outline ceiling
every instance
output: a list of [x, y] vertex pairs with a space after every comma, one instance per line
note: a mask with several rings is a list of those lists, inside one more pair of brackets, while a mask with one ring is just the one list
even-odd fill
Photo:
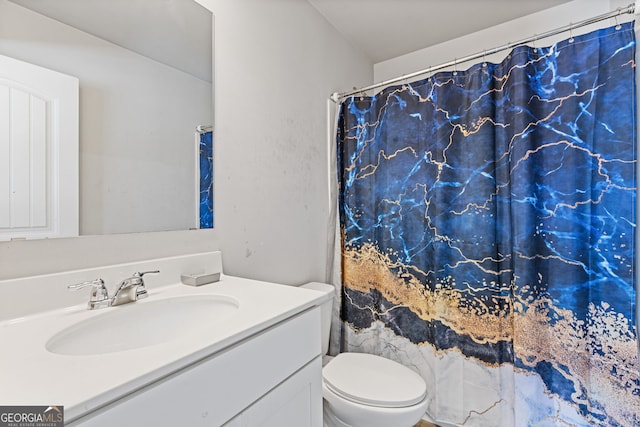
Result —
[[380, 62], [490, 27], [564, 3], [571, 0], [308, 0], [340, 33], [356, 47], [363, 51], [374, 63]]

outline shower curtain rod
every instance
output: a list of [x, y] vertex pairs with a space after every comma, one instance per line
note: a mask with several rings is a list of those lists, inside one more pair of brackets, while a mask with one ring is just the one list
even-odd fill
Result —
[[330, 98], [333, 102], [337, 103], [350, 96], [364, 93], [371, 90], [383, 87], [422, 75], [427, 74], [466, 62], [484, 57], [522, 45], [534, 42], [538, 40], [554, 36], [578, 28], [612, 18], [615, 18], [623, 14], [632, 14], [637, 11], [640, 14], [639, 0], [636, 0], [636, 2], [625, 7], [581, 21], [577, 23], [573, 23], [557, 29], [522, 40], [488, 50], [480, 52], [460, 58], [432, 67], [394, 78], [368, 86], [341, 93], [336, 92], [331, 94]]

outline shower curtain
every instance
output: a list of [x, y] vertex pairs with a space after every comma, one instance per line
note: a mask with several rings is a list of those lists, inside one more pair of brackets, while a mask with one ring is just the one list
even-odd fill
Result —
[[214, 224], [213, 203], [213, 148], [212, 131], [199, 133], [199, 216], [200, 220], [199, 229], [213, 228]]
[[635, 272], [636, 176], [635, 43], [633, 22], [565, 40], [547, 48], [516, 47], [501, 64], [480, 63], [465, 71], [441, 72], [421, 81], [391, 87], [372, 97], [352, 97], [341, 103], [338, 124], [338, 166], [341, 249], [341, 350], [374, 353], [401, 362], [423, 375], [430, 391], [427, 415], [440, 425], [501, 426], [640, 426], [640, 381], [637, 338]]

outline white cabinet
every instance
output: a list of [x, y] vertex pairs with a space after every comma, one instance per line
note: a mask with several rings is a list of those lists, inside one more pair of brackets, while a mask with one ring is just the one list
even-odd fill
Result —
[[321, 358], [318, 357], [284, 382], [268, 393], [240, 414], [224, 425], [224, 427], [322, 427], [321, 405], [314, 404], [322, 401], [322, 391], [321, 382], [317, 377], [317, 371], [322, 368]]
[[107, 406], [67, 424], [75, 427], [138, 426], [171, 427], [177, 426], [274, 427], [322, 427], [321, 367], [320, 348], [320, 309], [316, 307], [277, 324], [255, 335], [118, 400]]

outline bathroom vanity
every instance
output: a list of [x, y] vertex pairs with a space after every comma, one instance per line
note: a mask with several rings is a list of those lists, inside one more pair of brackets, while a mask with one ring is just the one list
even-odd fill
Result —
[[[44, 293], [61, 292], [50, 303], [56, 306], [52, 310], [35, 312], [0, 304], [0, 313], [12, 315], [0, 321], [0, 341], [4, 344], [0, 355], [0, 405], [64, 405], [65, 426], [225, 426], [322, 427], [320, 305], [326, 297], [315, 291], [222, 275], [220, 281], [197, 287], [180, 284], [180, 274], [221, 268], [220, 254], [215, 252], [14, 280], [0, 281], [2, 300], [13, 297], [21, 300], [19, 293], [38, 288]], [[92, 310], [87, 309], [88, 292], [81, 292], [84, 302], [78, 301], [79, 294], [66, 289], [67, 285], [100, 277], [112, 286], [118, 276], [157, 268], [161, 273], [145, 279], [149, 298], [123, 305]]]

